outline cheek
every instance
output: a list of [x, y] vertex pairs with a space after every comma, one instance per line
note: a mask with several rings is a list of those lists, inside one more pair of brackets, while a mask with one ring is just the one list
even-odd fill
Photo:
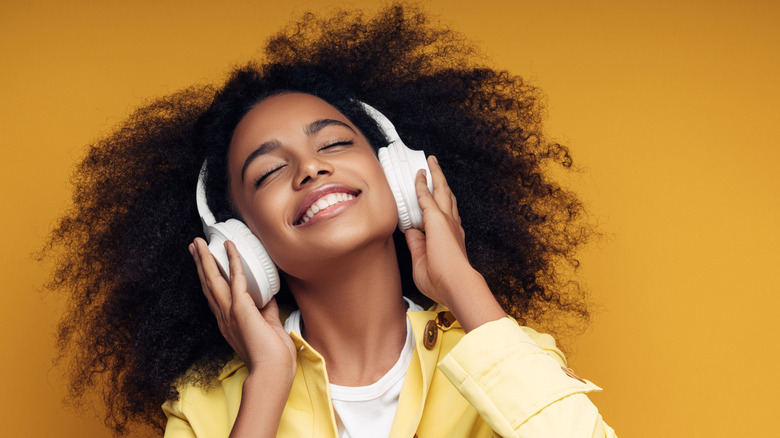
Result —
[[391, 218], [395, 222], [397, 223], [397, 205], [391, 189], [384, 173], [384, 171], [378, 161], [376, 161], [375, 179], [374, 184], [376, 188], [375, 192], [377, 193], [382, 210], [388, 212], [386, 215]]
[[372, 208], [372, 216], [371, 220], [376, 224], [377, 231], [382, 234], [387, 234], [392, 235], [398, 224], [398, 208], [391, 189], [380, 166], [377, 162], [378, 171], [373, 182], [374, 190], [372, 191], [374, 195], [374, 200]]
[[253, 233], [262, 243], [273, 260], [274, 254], [274, 248], [284, 245], [278, 241], [285, 231], [286, 225], [281, 218], [285, 217], [283, 198], [279, 195], [269, 194], [264, 196], [259, 196], [254, 201], [253, 206], [249, 209], [247, 214], [242, 213], [245, 223]]
[[260, 241], [262, 246], [279, 269], [286, 271], [299, 260], [301, 251], [297, 247], [297, 243], [289, 235], [285, 229], [277, 223], [272, 223], [267, 216], [259, 217], [251, 225], [247, 224], [252, 232]]
[[387, 216], [391, 217], [393, 222], [397, 222], [398, 210], [397, 204], [390, 187], [384, 179], [383, 181], [384, 183], [382, 193], [382, 200], [383, 210], [388, 212]]

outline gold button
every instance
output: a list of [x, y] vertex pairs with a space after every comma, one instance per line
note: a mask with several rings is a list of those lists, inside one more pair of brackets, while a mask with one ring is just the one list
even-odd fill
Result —
[[439, 325], [445, 328], [449, 328], [453, 324], [455, 320], [454, 315], [449, 311], [442, 311], [437, 314], [437, 318]]
[[437, 340], [438, 335], [438, 331], [435, 320], [429, 320], [425, 328], [424, 341], [423, 343], [426, 348], [430, 350], [434, 347]]

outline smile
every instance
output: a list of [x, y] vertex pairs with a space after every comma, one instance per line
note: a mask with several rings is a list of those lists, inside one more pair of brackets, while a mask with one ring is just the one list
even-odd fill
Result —
[[318, 219], [327, 217], [332, 213], [336, 214], [353, 203], [360, 194], [361, 191], [346, 185], [345, 184], [327, 184], [312, 191], [305, 196], [298, 209], [295, 216], [296, 220], [293, 222], [295, 226], [300, 226], [306, 224], [311, 220], [318, 221]]
[[300, 225], [309, 221], [309, 220], [320, 212], [340, 203], [355, 199], [354, 195], [347, 193], [330, 193], [320, 198], [316, 201], [307, 209], [296, 225]]

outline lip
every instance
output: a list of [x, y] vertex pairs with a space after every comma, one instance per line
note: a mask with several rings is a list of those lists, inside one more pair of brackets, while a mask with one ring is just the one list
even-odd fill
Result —
[[[357, 189], [344, 184], [336, 183], [332, 183], [330, 184], [326, 184], [306, 194], [296, 210], [293, 223], [294, 226], [301, 226], [300, 221], [302, 217], [312, 204], [320, 198], [331, 193], [349, 193], [357, 198], [361, 191]], [[310, 223], [318, 216], [316, 216], [310, 220], [306, 224]], [[337, 205], [345, 204], [343, 202]]]

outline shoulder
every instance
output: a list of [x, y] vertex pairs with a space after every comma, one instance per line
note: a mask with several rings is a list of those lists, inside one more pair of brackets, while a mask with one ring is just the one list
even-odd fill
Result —
[[[166, 430], [186, 427], [189, 430], [206, 432], [229, 431], [233, 420], [240, 404], [242, 386], [248, 372], [244, 363], [236, 356], [226, 364], [216, 380], [208, 382], [202, 382], [195, 379], [193, 373], [186, 373], [180, 378], [176, 388], [178, 392], [178, 398], [164, 403], [162, 408], [168, 420]], [[205, 436], [210, 436], [207, 432]]]
[[[476, 347], [480, 346], [486, 349], [500, 349], [512, 344], [528, 344], [539, 348], [546, 354], [557, 361], [562, 366], [568, 366], [565, 356], [557, 346], [555, 339], [549, 334], [539, 332], [532, 328], [519, 325], [515, 319], [508, 316], [499, 320], [488, 323], [466, 334], [452, 313], [445, 307], [437, 304], [425, 311], [409, 312], [409, 316], [415, 335], [425, 337], [432, 327], [442, 336], [443, 354], [447, 354], [451, 349], [460, 344], [465, 347], [471, 346]], [[464, 337], [466, 342], [461, 342]]]

